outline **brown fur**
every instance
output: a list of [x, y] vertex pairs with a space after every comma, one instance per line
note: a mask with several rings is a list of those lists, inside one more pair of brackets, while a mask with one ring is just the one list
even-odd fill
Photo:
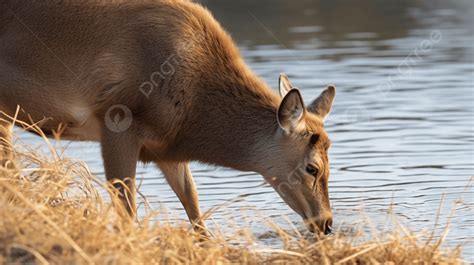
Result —
[[[191, 221], [203, 227], [196, 191], [187, 162], [195, 160], [262, 174], [294, 209], [306, 219], [313, 220], [324, 231], [329, 224], [330, 212], [327, 185], [329, 170], [326, 148], [329, 141], [323, 127], [323, 120], [330, 110], [334, 94], [334, 88], [326, 90], [307, 110], [296, 103], [302, 98], [295, 94], [287, 78], [283, 75], [280, 89], [289, 103], [284, 103], [265, 83], [247, 68], [231, 38], [202, 6], [186, 1], [58, 1], [0, 0], [0, 110], [11, 116], [20, 105], [19, 120], [39, 122], [44, 131], [52, 133], [61, 126], [63, 139], [97, 141], [101, 143], [106, 174], [109, 181], [125, 180], [126, 187], [116, 184], [124, 201], [128, 201], [128, 211], [134, 215], [134, 177], [137, 160], [157, 163], [183, 204]], [[288, 180], [289, 174], [309, 159], [320, 168], [317, 190], [312, 189], [314, 180], [306, 175], [300, 183], [291, 184], [293, 190], [285, 193], [280, 190]], [[117, 133], [106, 126], [105, 115], [118, 104], [126, 106], [131, 112], [133, 120], [128, 129]], [[299, 107], [303, 114], [299, 120], [285, 113]], [[319, 134], [319, 141], [309, 147], [309, 137], [313, 134]], [[9, 139], [7, 126], [0, 124], [0, 134]], [[296, 122], [299, 126], [285, 128]]]

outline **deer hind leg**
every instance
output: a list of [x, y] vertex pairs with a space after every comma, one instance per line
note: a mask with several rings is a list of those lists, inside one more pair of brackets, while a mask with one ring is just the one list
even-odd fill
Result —
[[4, 120], [0, 117], [0, 167], [8, 167], [13, 166], [13, 160], [12, 162], [13, 157], [12, 152], [12, 124]]
[[138, 139], [129, 132], [128, 131], [119, 133], [113, 132], [105, 128], [102, 136], [101, 145], [105, 171], [107, 180], [113, 185], [118, 192], [119, 203], [115, 205], [119, 213], [124, 217], [129, 216], [133, 219], [135, 219], [136, 213], [136, 204], [135, 200], [136, 192], [135, 182], [136, 166], [141, 146]]
[[157, 164], [163, 173], [167, 181], [181, 202], [184, 207], [188, 217], [193, 226], [196, 231], [206, 236], [208, 236], [207, 230], [203, 221], [201, 211], [199, 205], [198, 194], [189, 166], [189, 162], [164, 162], [158, 161]]

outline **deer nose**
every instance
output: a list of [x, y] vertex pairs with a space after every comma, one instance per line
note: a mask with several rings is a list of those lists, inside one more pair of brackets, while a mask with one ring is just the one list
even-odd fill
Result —
[[313, 233], [323, 233], [326, 235], [328, 235], [332, 233], [333, 231], [332, 224], [333, 222], [332, 217], [329, 217], [329, 218], [318, 221], [307, 222], [307, 226], [309, 231]]
[[333, 230], [332, 225], [332, 218], [329, 218], [325, 221], [324, 226], [324, 230], [323, 230], [325, 235], [327, 235], [331, 234]]

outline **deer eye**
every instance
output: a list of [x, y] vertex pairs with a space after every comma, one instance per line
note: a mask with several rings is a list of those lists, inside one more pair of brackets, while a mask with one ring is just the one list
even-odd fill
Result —
[[311, 165], [307, 165], [306, 168], [307, 173], [314, 176], [318, 173], [318, 169]]
[[317, 143], [319, 139], [319, 134], [312, 134], [310, 140], [310, 144], [313, 145]]

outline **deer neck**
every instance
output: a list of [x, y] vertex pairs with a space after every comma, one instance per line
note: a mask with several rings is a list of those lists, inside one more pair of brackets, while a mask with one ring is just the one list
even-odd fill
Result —
[[265, 170], [265, 161], [269, 152], [268, 149], [275, 144], [275, 134], [278, 128], [276, 116], [280, 98], [261, 80], [249, 72], [247, 75], [225, 76], [225, 80], [217, 78], [216, 80], [206, 80], [196, 96], [196, 101], [193, 107], [192, 116], [187, 123], [180, 141], [180, 147], [176, 150], [181, 150], [189, 155], [189, 160], [197, 160], [207, 163], [230, 167], [240, 170], [261, 172]]

